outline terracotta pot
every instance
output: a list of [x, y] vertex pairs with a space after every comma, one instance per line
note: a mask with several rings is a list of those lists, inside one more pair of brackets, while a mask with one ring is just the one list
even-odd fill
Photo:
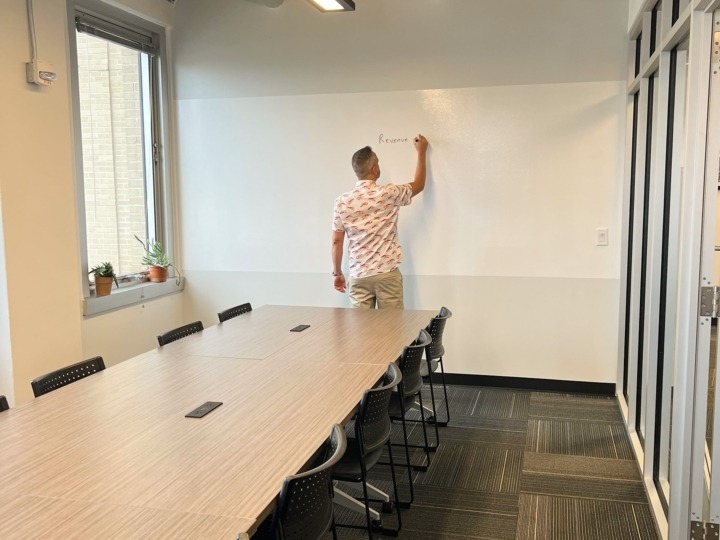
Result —
[[149, 278], [151, 282], [161, 283], [166, 281], [167, 279], [168, 270], [167, 267], [159, 266], [149, 266]]
[[113, 282], [113, 278], [109, 277], [95, 276], [95, 283], [96, 295], [97, 297], [110, 295]]

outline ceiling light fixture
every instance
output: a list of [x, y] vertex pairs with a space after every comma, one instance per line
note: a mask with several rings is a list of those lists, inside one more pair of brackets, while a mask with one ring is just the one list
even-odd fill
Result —
[[355, 4], [353, 0], [310, 0], [316, 7], [322, 11], [326, 12], [339, 11], [355, 11]]

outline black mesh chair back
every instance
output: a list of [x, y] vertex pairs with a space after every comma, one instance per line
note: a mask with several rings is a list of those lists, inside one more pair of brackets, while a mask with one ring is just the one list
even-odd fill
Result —
[[4, 395], [0, 395], [0, 412], [5, 411], [9, 409], [9, 405], [7, 400], [5, 396]]
[[416, 340], [404, 349], [398, 363], [402, 373], [403, 381], [400, 388], [403, 396], [415, 395], [419, 393], [423, 383], [422, 377], [420, 371], [424, 350], [431, 344], [432, 340], [429, 333], [423, 329]]
[[287, 477], [284, 481], [278, 499], [275, 513], [273, 517], [273, 528], [276, 538], [287, 540], [312, 540], [322, 538], [334, 526], [333, 513], [333, 485], [331, 477], [332, 468], [341, 458], [345, 452], [347, 443], [344, 429], [338, 425], [334, 425], [330, 437], [326, 443], [323, 464], [303, 473]]
[[427, 328], [428, 331], [432, 339], [432, 341], [426, 349], [427, 359], [436, 359], [444, 356], [444, 349], [442, 339], [445, 326], [447, 321], [452, 315], [449, 309], [442, 307], [438, 315], [432, 318]]
[[32, 389], [36, 398], [45, 394], [105, 369], [104, 361], [102, 357], [98, 356], [52, 372], [37, 378], [31, 382]]
[[391, 431], [391, 420], [389, 414], [389, 404], [393, 389], [402, 381], [403, 377], [400, 369], [394, 364], [389, 364], [387, 371], [380, 386], [365, 391], [361, 401], [355, 422], [355, 432], [361, 455], [365, 455], [385, 445], [389, 439]]
[[201, 321], [197, 321], [169, 331], [156, 337], [160, 346], [176, 341], [185, 337], [203, 330], [203, 325]]
[[245, 303], [240, 305], [230, 308], [218, 313], [218, 318], [221, 323], [227, 320], [252, 311], [252, 307], [250, 303]]

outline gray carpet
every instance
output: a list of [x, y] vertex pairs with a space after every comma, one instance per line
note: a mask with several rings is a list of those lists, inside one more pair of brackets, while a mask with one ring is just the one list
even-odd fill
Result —
[[[403, 511], [399, 538], [449, 540], [472, 539], [563, 540], [592, 540], [659, 539], [638, 468], [625, 432], [616, 399], [611, 397], [454, 386], [449, 388], [451, 425], [440, 429], [441, 443], [427, 471], [414, 473], [415, 501], [411, 509]], [[370, 472], [371, 482], [387, 492], [391, 489], [389, 467], [378, 465]], [[342, 523], [364, 524], [364, 517], [336, 507], [336, 519]], [[402, 497], [409, 495], [406, 469], [397, 467]], [[364, 532], [340, 527], [339, 538], [368, 537]], [[411, 428], [411, 441], [422, 441], [422, 428], [415, 423]], [[403, 449], [394, 448], [395, 461], [405, 461]], [[388, 526], [396, 525], [394, 516], [383, 515], [383, 523]], [[396, 426], [392, 440], [401, 441], [402, 433]], [[419, 460], [425, 455], [417, 449], [410, 460]], [[376, 534], [374, 538], [390, 538]]]

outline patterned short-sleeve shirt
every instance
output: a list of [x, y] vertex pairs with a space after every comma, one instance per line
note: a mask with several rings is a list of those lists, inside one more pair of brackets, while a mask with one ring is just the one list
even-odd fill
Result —
[[410, 184], [396, 185], [378, 185], [372, 180], [358, 181], [354, 189], [338, 197], [335, 202], [333, 227], [334, 231], [344, 231], [348, 239], [349, 269], [352, 278], [367, 277], [391, 271], [398, 267], [402, 261], [402, 250], [397, 237], [397, 224], [400, 206], [410, 205], [412, 197], [412, 190]]

